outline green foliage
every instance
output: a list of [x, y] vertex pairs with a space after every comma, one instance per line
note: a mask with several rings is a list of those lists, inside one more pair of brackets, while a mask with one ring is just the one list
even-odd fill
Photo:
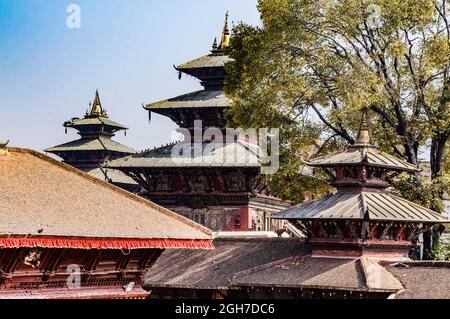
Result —
[[449, 183], [447, 179], [443, 177], [434, 178], [431, 182], [422, 182], [414, 176], [403, 174], [391, 184], [395, 187], [395, 191], [402, 197], [416, 203], [424, 206], [437, 212], [442, 212], [444, 208], [442, 198], [442, 194], [449, 191]]
[[439, 242], [439, 243], [432, 251], [432, 258], [435, 260], [446, 261], [450, 260], [450, 243], [446, 242]]
[[[260, 0], [258, 6], [262, 21], [262, 28], [239, 24], [233, 30], [230, 55], [234, 60], [226, 65], [227, 75], [226, 92], [232, 99], [232, 107], [227, 114], [232, 127], [277, 127], [281, 128], [282, 168], [276, 176], [270, 177], [271, 188], [284, 197], [300, 200], [294, 193], [302, 188], [294, 183], [310, 183], [300, 172], [302, 164], [291, 158], [315, 156], [320, 144], [328, 140], [325, 150], [333, 150], [354, 142], [354, 134], [358, 127], [361, 108], [368, 107], [372, 110], [370, 117], [374, 141], [385, 151], [417, 164], [419, 148], [428, 147], [431, 159], [432, 179], [438, 178], [445, 172], [441, 166], [450, 134], [450, 32], [449, 21], [450, 3], [433, 0], [343, 0]], [[374, 25], [371, 10], [375, 4], [380, 19]], [[432, 207], [440, 206], [428, 197], [422, 199]], [[405, 183], [398, 182], [399, 187], [407, 193]]]

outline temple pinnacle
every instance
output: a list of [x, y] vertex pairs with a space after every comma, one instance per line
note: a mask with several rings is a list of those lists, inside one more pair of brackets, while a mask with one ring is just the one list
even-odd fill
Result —
[[105, 115], [103, 110], [101, 104], [99, 96], [98, 89], [97, 89], [95, 94], [95, 98], [93, 103], [92, 104], [91, 110], [89, 115], [97, 115], [102, 116], [100, 115]]
[[355, 144], [370, 144], [371, 142], [369, 128], [367, 116], [368, 110], [366, 107], [362, 109], [362, 113], [360, 125], [357, 137]]
[[228, 12], [227, 10], [225, 17], [225, 21], [220, 45], [220, 49], [224, 49], [229, 47], [230, 43], [230, 33], [228, 27]]

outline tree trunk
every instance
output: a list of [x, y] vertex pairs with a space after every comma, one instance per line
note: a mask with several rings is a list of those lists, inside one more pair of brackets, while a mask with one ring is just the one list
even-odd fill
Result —
[[431, 178], [432, 180], [440, 176], [441, 175], [442, 163], [444, 156], [445, 149], [448, 138], [444, 135], [439, 135], [438, 137], [434, 138], [432, 138], [430, 150], [430, 158], [431, 174]]

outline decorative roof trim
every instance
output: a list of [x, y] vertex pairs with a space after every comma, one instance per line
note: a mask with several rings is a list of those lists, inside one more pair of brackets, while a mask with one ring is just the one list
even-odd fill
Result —
[[187, 218], [182, 216], [144, 198], [124, 190], [121, 188], [109, 183], [103, 181], [71, 166], [62, 162], [60, 162], [44, 154], [30, 149], [22, 148], [10, 148], [9, 151], [14, 152], [28, 154], [32, 155], [51, 164], [59, 167], [65, 170], [88, 180], [93, 183], [113, 191], [132, 200], [139, 202], [158, 211], [167, 216], [190, 226], [200, 231], [209, 236], [212, 236], [212, 231], [202, 225], [198, 224]]
[[84, 238], [78, 237], [74, 238], [58, 237], [46, 237], [0, 237], [0, 248], [40, 247], [45, 248], [99, 249], [142, 249], [146, 248], [169, 249], [214, 249], [214, 246], [211, 240], [193, 240], [171, 239], [128, 239], [110, 238], [106, 239], [90, 238]]

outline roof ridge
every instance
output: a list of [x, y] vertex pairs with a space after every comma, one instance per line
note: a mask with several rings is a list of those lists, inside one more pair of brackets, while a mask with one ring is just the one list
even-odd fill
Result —
[[[366, 287], [370, 290], [389, 290], [398, 291], [404, 288], [403, 284], [393, 275], [382, 266], [380, 265], [378, 261], [364, 257], [360, 257], [358, 260], [363, 273]], [[387, 284], [382, 281], [382, 272], [391, 277], [390, 279], [393, 280], [392, 285], [398, 287], [382, 287]]]
[[153, 208], [164, 214], [177, 220], [178, 221], [190, 226], [212, 237], [212, 231], [209, 229], [201, 225], [196, 223], [189, 219], [180, 215], [144, 198], [124, 190], [121, 188], [101, 180], [71, 166], [65, 163], [56, 160], [40, 152], [26, 148], [11, 147], [7, 149], [11, 152], [24, 153], [32, 155], [51, 164], [61, 168], [69, 172], [77, 175], [99, 186], [107, 188], [128, 198], [128, 199], [136, 201]]

